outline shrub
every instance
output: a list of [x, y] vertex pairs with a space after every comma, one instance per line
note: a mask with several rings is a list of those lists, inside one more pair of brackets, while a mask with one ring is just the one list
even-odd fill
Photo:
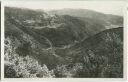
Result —
[[53, 71], [49, 71], [49, 70], [45, 64], [42, 66], [38, 63], [38, 61], [33, 58], [29, 56], [18, 56], [20, 55], [16, 53], [15, 50], [16, 49], [13, 45], [12, 47], [11, 39], [9, 38], [8, 37], [5, 41], [6, 45], [5, 43], [5, 77], [8, 78], [13, 78], [11, 77], [15, 78], [13, 77], [18, 78], [20, 77], [25, 78], [39, 78], [37, 77], [41, 78], [46, 77], [48, 78], [55, 77], [54, 73]]

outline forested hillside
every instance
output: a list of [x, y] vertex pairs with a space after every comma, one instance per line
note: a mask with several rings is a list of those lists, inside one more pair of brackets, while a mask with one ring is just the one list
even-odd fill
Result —
[[[99, 21], [89, 17], [81, 18], [83, 17], [74, 16], [70, 15], [50, 14], [44, 11], [33, 10], [20, 8], [9, 7], [5, 7], [5, 78], [34, 78], [36, 77], [41, 78], [45, 77], [46, 78], [52, 78], [75, 77], [79, 78], [94, 77], [100, 77], [105, 78], [112, 77], [116, 78], [123, 77], [123, 27], [117, 27], [111, 28], [113, 27], [106, 28], [106, 25]], [[111, 19], [113, 20], [117, 20], [119, 18], [115, 16], [111, 16], [115, 19]], [[97, 14], [102, 16], [101, 13]], [[109, 17], [108, 17], [111, 23], [112, 23]], [[118, 20], [122, 20], [122, 18], [120, 19]]]

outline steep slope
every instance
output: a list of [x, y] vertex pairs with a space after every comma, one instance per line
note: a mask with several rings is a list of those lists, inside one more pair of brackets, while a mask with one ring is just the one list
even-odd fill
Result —
[[[85, 22], [78, 19], [77, 18], [66, 15], [62, 16], [58, 16], [59, 21], [58, 19], [57, 23], [61, 24], [58, 28], [54, 29], [56, 28], [46, 28], [48, 27], [40, 29], [35, 29], [36, 32], [42, 35], [43, 35], [48, 38], [53, 42], [53, 46], [58, 47], [59, 47], [71, 44], [77, 41], [79, 42], [80, 41], [99, 32], [104, 30], [106, 28], [103, 25], [92, 22], [91, 21], [91, 25], [90, 22], [91, 20]], [[94, 26], [95, 24], [95, 28], [93, 28]]]
[[[12, 8], [6, 7], [5, 10], [6, 15], [5, 19], [8, 18], [10, 22], [14, 22], [12, 20], [16, 21], [15, 22], [15, 24], [20, 24], [16, 26], [23, 30], [31, 35], [31, 36], [36, 38], [41, 44], [46, 44], [44, 45], [48, 46], [47, 41], [50, 40], [51, 44], [56, 47], [62, 47], [66, 45], [73, 44], [73, 43], [78, 41], [78, 42], [86, 38], [104, 30], [105, 30], [105, 28], [101, 23], [93, 22], [93, 20], [91, 19], [86, 19], [86, 21], [80, 20], [79, 18], [66, 15], [58, 16], [60, 15], [50, 15], [42, 11], [35, 11], [27, 9]], [[45, 38], [49, 39], [46, 41], [42, 40], [41, 38], [46, 39]], [[23, 27], [25, 28], [22, 28]]]
[[[76, 17], [80, 17], [80, 19], [85, 20], [87, 19], [85, 18], [89, 18], [94, 20], [92, 21], [96, 21], [103, 24], [103, 25], [108, 26], [114, 25], [123, 26], [123, 17], [121, 16], [113, 15], [109, 14], [105, 14], [91, 10], [85, 9], [64, 9], [60, 10], [57, 10], [49, 11], [49, 13], [61, 15], [68, 15]], [[113, 28], [112, 26], [111, 28]]]
[[[55, 74], [55, 77], [123, 77], [123, 44], [123, 28], [119, 27], [118, 29], [117, 27], [113, 29], [105, 30], [104, 26], [102, 24], [95, 22], [91, 19], [87, 18], [89, 20], [82, 20], [78, 18], [80, 17], [74, 17], [67, 15], [50, 15], [44, 12], [36, 11], [31, 10], [27, 9], [11, 8], [5, 7], [5, 52], [5, 56], [10, 57], [9, 54], [14, 55], [14, 56], [16, 60], [18, 56], [21, 58], [25, 58], [29, 56], [34, 59], [34, 62], [37, 61], [40, 63], [39, 67], [43, 66], [45, 64], [48, 68], [49, 70], [53, 70]], [[12, 58], [11, 61], [13, 61]], [[18, 62], [19, 63], [22, 61]]]
[[[32, 29], [28, 27], [30, 26], [24, 25], [24, 24], [22, 20], [20, 20], [20, 17], [18, 18], [19, 17], [15, 18], [21, 14], [17, 14], [10, 10], [10, 12], [9, 14], [9, 10], [5, 11], [5, 18], [6, 16], [5, 21], [5, 44], [8, 44], [10, 42], [12, 48], [14, 48], [13, 52], [14, 52], [20, 56], [22, 57], [22, 56], [24, 57], [28, 55], [39, 61], [39, 64], [40, 62], [42, 66], [44, 63], [50, 67], [48, 68], [52, 68], [56, 65], [54, 64], [58, 64], [60, 60], [63, 61], [61, 58], [62, 57], [57, 57], [52, 53], [54, 53], [51, 48], [51, 42], [45, 37], [41, 35], [39, 35], [32, 30]], [[53, 60], [54, 60], [54, 62], [49, 62]], [[38, 13], [33, 16], [37, 15], [38, 17]], [[29, 14], [31, 14], [30, 12]]]
[[70, 58], [65, 61], [69, 61], [68, 64], [71, 63], [73, 65], [75, 63], [82, 63], [83, 69], [80, 71], [79, 71], [77, 76], [74, 77], [123, 77], [123, 29], [124, 28], [120, 27], [118, 28], [117, 28], [106, 30], [93, 36], [88, 38], [81, 42], [69, 48], [65, 49], [60, 49], [56, 50], [56, 53], [60, 55], [65, 58], [67, 57]]

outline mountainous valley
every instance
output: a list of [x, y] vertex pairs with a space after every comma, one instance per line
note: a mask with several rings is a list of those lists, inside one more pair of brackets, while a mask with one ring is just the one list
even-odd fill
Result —
[[63, 9], [59, 10], [55, 10], [49, 11], [49, 13], [61, 15], [68, 15], [76, 17], [78, 17], [83, 20], [87, 21], [86, 18], [88, 18], [92, 19], [92, 20], [97, 22], [106, 26], [109, 26], [110, 24], [114, 25], [123, 26], [123, 18], [120, 16], [108, 14], [105, 14], [91, 10], [85, 9]]
[[5, 73], [5, 78], [37, 78], [35, 77], [42, 78], [65, 78], [69, 77], [74, 78], [87, 78], [91, 77], [96, 78], [96, 77], [107, 78], [123, 78], [123, 17], [114, 15], [110, 15], [97, 12], [91, 10], [81, 9], [67, 9], [51, 11], [46, 12], [42, 10], [34, 10], [21, 8], [9, 7], [5, 7]]

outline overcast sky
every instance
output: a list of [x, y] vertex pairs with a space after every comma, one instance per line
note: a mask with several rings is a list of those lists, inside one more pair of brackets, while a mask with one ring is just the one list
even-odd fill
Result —
[[81, 8], [82, 9], [89, 9], [97, 11], [108, 14], [121, 15], [123, 15], [123, 10], [126, 2], [122, 1], [7, 1], [3, 4], [6, 6], [19, 7], [21, 7], [33, 9], [41, 9], [46, 10], [57, 9], [70, 8], [77, 9], [75, 8], [79, 9]]

